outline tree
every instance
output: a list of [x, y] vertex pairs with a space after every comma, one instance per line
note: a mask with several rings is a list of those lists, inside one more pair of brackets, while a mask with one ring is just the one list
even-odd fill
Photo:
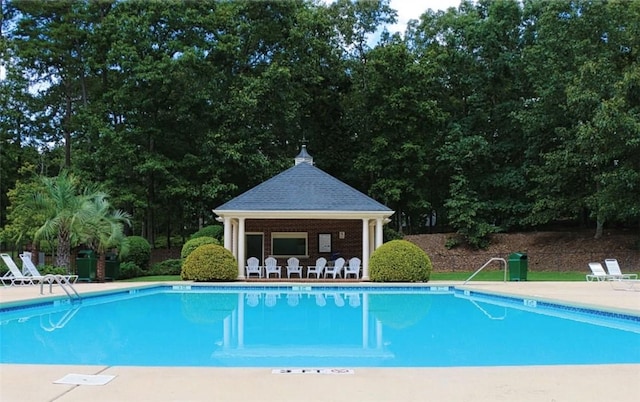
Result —
[[640, 173], [638, 130], [637, 59], [639, 6], [634, 2], [602, 2], [579, 1], [570, 3], [556, 2], [531, 2], [526, 10], [529, 20], [536, 22], [530, 34], [531, 42], [524, 53], [535, 94], [518, 114], [526, 130], [529, 152], [539, 156], [531, 161], [532, 184], [530, 194], [535, 200], [529, 220], [534, 224], [542, 224], [559, 219], [580, 219], [586, 226], [590, 219], [596, 223], [595, 237], [601, 237], [605, 221], [614, 220], [621, 223], [638, 219], [640, 207], [637, 184]]
[[97, 195], [87, 200], [88, 205], [86, 206], [88, 219], [84, 224], [79, 235], [80, 241], [96, 252], [98, 256], [96, 278], [98, 282], [103, 282], [105, 278], [106, 255], [108, 251], [114, 248], [118, 248], [121, 253], [126, 251], [126, 237], [124, 233], [124, 225], [130, 225], [130, 214], [119, 210], [114, 210], [107, 199], [105, 194], [96, 194]]
[[44, 189], [36, 194], [27, 206], [40, 211], [44, 214], [46, 220], [42, 226], [35, 231], [34, 240], [37, 242], [43, 239], [53, 241], [55, 238], [57, 251], [56, 256], [56, 266], [70, 268], [70, 255], [72, 247], [78, 244], [88, 222], [95, 218], [96, 209], [91, 205], [94, 199], [106, 197], [105, 194], [90, 186], [82, 188], [79, 179], [68, 171], [63, 171], [55, 178], [43, 178]]

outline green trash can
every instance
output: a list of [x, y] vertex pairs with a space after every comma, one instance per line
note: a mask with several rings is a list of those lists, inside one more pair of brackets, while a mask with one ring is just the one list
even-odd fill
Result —
[[519, 253], [513, 253], [509, 255], [508, 265], [509, 269], [509, 277], [510, 281], [526, 281], [527, 279], [528, 261], [527, 254], [517, 252]]
[[76, 266], [78, 277], [78, 281], [82, 281], [91, 282], [96, 280], [97, 266], [97, 260], [96, 253], [92, 250], [79, 250], [77, 254], [76, 261]]
[[119, 277], [119, 262], [117, 254], [113, 253], [107, 253], [105, 257], [105, 280], [116, 281]]

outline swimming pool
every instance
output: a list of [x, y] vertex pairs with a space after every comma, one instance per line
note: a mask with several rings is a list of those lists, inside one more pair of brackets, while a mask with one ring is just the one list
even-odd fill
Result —
[[29, 305], [5, 306], [0, 309], [0, 363], [167, 366], [261, 367], [430, 367], [640, 363], [640, 317], [561, 305], [537, 300], [508, 297], [441, 286], [394, 288], [366, 287], [238, 287], [181, 285], [143, 288], [86, 297], [79, 303], [58, 300]]

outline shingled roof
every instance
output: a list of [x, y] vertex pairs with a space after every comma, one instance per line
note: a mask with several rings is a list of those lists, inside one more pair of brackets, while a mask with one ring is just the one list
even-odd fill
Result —
[[391, 209], [352, 187], [344, 183], [309, 163], [299, 163], [231, 200], [215, 209], [214, 212], [235, 211], [316, 211], [339, 212], [349, 211], [360, 212], [382, 212], [393, 213]]

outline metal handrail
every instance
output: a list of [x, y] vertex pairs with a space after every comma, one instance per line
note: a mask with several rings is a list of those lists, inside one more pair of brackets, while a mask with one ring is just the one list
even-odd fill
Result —
[[[75, 299], [80, 300], [81, 297], [72, 285], [70, 281], [61, 275], [56, 275], [48, 274], [43, 277], [43, 279], [40, 283], [40, 295], [44, 294], [43, 289], [45, 281], [49, 284], [49, 293], [53, 293], [52, 288], [53, 283], [56, 282], [64, 291], [71, 300]], [[67, 286], [73, 293], [73, 294], [68, 291]]]
[[500, 261], [504, 263], [504, 282], [506, 282], [507, 278], [507, 262], [504, 258], [500, 258], [496, 257], [492, 258], [483, 265], [470, 276], [463, 284], [464, 286], [468, 282], [493, 261]]

